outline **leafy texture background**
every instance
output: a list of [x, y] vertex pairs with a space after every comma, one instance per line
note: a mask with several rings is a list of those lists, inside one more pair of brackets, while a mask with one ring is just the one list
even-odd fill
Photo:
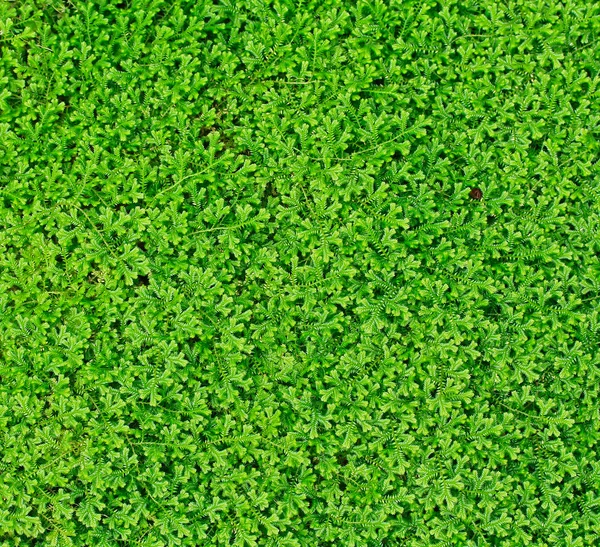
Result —
[[382, 1], [142, 0], [117, 1], [0, 0], [0, 543], [1, 547], [324, 546], [588, 546], [600, 544], [599, 320], [600, 188], [600, 3], [586, 0], [401, 0]]

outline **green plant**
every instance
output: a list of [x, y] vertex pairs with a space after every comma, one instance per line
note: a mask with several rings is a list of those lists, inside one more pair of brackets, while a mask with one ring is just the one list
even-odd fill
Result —
[[588, 546], [600, 542], [599, 167], [600, 3], [583, 1], [384, 0], [246, 0], [0, 1], [0, 546], [279, 546]]

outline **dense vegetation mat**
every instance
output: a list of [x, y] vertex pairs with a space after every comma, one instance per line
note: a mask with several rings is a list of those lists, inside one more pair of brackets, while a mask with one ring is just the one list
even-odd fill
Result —
[[389, 547], [400, 546], [600, 546], [600, 260], [600, 2], [585, 0], [391, 0], [228, 0], [0, 1], [0, 546], [141, 546]]

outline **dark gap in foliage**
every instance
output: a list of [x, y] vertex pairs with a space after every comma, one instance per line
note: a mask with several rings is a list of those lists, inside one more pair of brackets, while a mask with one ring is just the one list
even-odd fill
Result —
[[[94, 209], [95, 205], [92, 203], [80, 203], [79, 205], [79, 209], [81, 209], [85, 211], [92, 210]], [[71, 229], [75, 228], [75, 226], [71, 225]]]
[[405, 157], [405, 155], [399, 150], [395, 150], [391, 157], [391, 159], [394, 161], [400, 162], [404, 161]]
[[[67, 157], [71, 167], [73, 166], [75, 162], [79, 159], [79, 155], [78, 152], [74, 152], [74, 153]], [[66, 149], [67, 150], [76, 150], [75, 146], [73, 146], [69, 145]]]
[[271, 181], [268, 181], [265, 187], [261, 201], [261, 207], [264, 208], [269, 204], [270, 199], [278, 196], [278, 193], [274, 185]]
[[207, 136], [215, 130], [215, 126], [213, 125], [209, 126], [203, 126], [199, 131], [199, 136], [201, 137], [205, 137]]
[[139, 286], [148, 286], [149, 284], [149, 276], [147, 275], [138, 275], [137, 279], [136, 280], [136, 285]]
[[384, 289], [378, 286], [376, 286], [376, 287], [372, 289], [373, 297], [376, 299], [381, 299], [384, 295], [385, 297], [385, 293]]
[[65, 95], [57, 95], [56, 97], [58, 101], [58, 102], [62, 102], [65, 106], [65, 110], [69, 108], [70, 108], [70, 97]]
[[[221, 142], [223, 143], [224, 147], [225, 150], [229, 150], [235, 148], [235, 144], [234, 140], [230, 137], [222, 133], [221, 138]], [[224, 149], [221, 153], [221, 155], [224, 151]]]

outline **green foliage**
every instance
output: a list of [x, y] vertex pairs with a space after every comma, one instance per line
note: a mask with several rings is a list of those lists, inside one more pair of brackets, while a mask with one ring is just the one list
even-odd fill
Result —
[[600, 3], [581, 0], [389, 0], [197, 0], [0, 1], [0, 547], [257, 546], [274, 547], [383, 546], [584, 546], [600, 544], [600, 62]]

